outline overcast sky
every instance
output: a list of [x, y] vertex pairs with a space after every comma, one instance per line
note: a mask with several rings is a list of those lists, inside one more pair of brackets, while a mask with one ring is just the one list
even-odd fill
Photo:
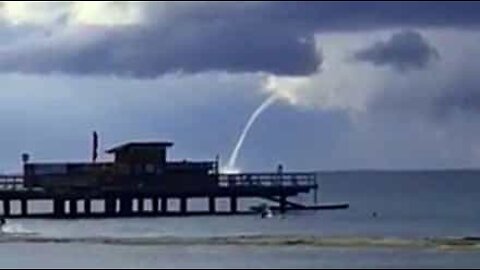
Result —
[[[278, 163], [283, 163], [286, 170], [325, 170], [366, 168], [387, 169], [480, 168], [480, 71], [480, 3], [476, 2], [256, 2], [60, 2], [36, 3], [6, 2], [0, 5], [0, 171], [20, 171], [21, 152], [29, 152], [33, 161], [88, 161], [90, 157], [91, 131], [99, 132], [101, 150], [132, 140], [167, 140], [176, 142], [168, 158], [175, 159], [212, 159], [219, 153], [222, 163], [226, 162], [250, 114], [271, 94], [279, 97], [254, 123], [238, 156], [238, 167], [244, 170], [273, 170]], [[109, 155], [101, 154], [101, 159], [110, 160]]]

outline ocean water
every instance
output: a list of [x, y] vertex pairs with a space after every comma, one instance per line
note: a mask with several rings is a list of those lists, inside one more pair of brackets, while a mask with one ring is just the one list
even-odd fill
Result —
[[[227, 268], [255, 267], [262, 268], [362, 268], [366, 267], [413, 268], [419, 267], [458, 268], [480, 267], [480, 247], [475, 243], [464, 248], [445, 248], [441, 244], [429, 245], [419, 244], [426, 239], [459, 239], [466, 236], [480, 236], [480, 171], [392, 172], [319, 172], [320, 187], [318, 195], [319, 202], [350, 202], [350, 209], [309, 212], [294, 212], [264, 220], [256, 216], [161, 218], [143, 218], [83, 220], [10, 220], [0, 238], [0, 267], [24, 268], [29, 267], [49, 268], [110, 267], [131, 268], [135, 267], [158, 268], [170, 267]], [[312, 195], [301, 196], [300, 201], [312, 202]], [[301, 244], [292, 244], [291, 237], [296, 237]], [[248, 201], [244, 201], [240, 204], [246, 207]], [[197, 207], [194, 202], [189, 206]]]

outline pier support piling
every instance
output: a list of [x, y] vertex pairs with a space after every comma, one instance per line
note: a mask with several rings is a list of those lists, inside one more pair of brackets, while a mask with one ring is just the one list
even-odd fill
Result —
[[286, 212], [287, 197], [285, 195], [281, 195], [280, 198], [279, 205], [280, 209], [280, 213], [282, 213], [282, 214]]
[[188, 199], [185, 197], [181, 197], [180, 200], [180, 212], [183, 216], [184, 215], [187, 213], [187, 207]]
[[90, 215], [91, 213], [91, 200], [89, 199], [85, 199], [84, 202], [84, 212], [86, 215]]
[[26, 199], [22, 199], [21, 202], [21, 216], [27, 216], [28, 214], [28, 203]]
[[208, 196], [208, 207], [209, 213], [214, 214], [216, 211], [216, 198], [214, 196], [210, 196], [209, 198]]
[[138, 205], [137, 203], [138, 207], [137, 209], [139, 213], [143, 213], [145, 209], [144, 204], [144, 198], [139, 198], [137, 199]]
[[120, 199], [120, 210], [121, 214], [126, 215], [131, 214], [132, 212], [133, 205], [132, 202], [132, 198], [128, 197], [124, 197]]
[[6, 199], [4, 200], [3, 201], [3, 213], [5, 217], [9, 217], [11, 215], [10, 206], [10, 200]]
[[158, 213], [159, 209], [159, 198], [157, 197], [153, 197], [152, 200], [152, 212], [154, 213]]
[[54, 204], [53, 202], [54, 210], [54, 216], [57, 217], [64, 217], [65, 215], [65, 200], [63, 199], [54, 199]]
[[113, 216], [115, 214], [116, 210], [116, 198], [108, 197], [105, 200], [105, 214], [108, 216]]
[[167, 213], [168, 211], [168, 198], [166, 197], [162, 197], [161, 200], [161, 212], [163, 213]]
[[77, 201], [76, 199], [72, 199], [71, 201], [70, 199], [70, 207], [69, 212], [71, 216], [76, 216], [78, 211], [77, 208]]
[[237, 200], [237, 196], [231, 196], [230, 199], [230, 212], [233, 213], [237, 213], [238, 209]]

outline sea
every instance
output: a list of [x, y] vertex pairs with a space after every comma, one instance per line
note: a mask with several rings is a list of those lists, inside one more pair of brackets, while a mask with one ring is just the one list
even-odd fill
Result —
[[[267, 218], [254, 215], [241, 216], [95, 219], [62, 220], [32, 219], [8, 220], [0, 236], [0, 268], [348, 268], [480, 268], [480, 198], [480, 170], [445, 170], [441, 171], [347, 171], [318, 173], [319, 187], [317, 195], [318, 203], [349, 203], [349, 209], [292, 212]], [[314, 203], [314, 194], [305, 194], [296, 200], [306, 203]], [[239, 202], [241, 207], [261, 202], [261, 200]], [[195, 208], [205, 202], [193, 201], [188, 206]]]

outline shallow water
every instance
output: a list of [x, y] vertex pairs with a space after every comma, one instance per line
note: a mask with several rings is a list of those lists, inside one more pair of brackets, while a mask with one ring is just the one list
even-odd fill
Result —
[[1, 268], [94, 268], [196, 268], [341, 268], [345, 267], [352, 268], [433, 268], [477, 268], [480, 260], [477, 252], [452, 252], [425, 250], [370, 249], [319, 248], [297, 247], [261, 247], [227, 246], [216, 247], [206, 246], [178, 246], [174, 248], [167, 246], [119, 246], [75, 244], [0, 244]]

